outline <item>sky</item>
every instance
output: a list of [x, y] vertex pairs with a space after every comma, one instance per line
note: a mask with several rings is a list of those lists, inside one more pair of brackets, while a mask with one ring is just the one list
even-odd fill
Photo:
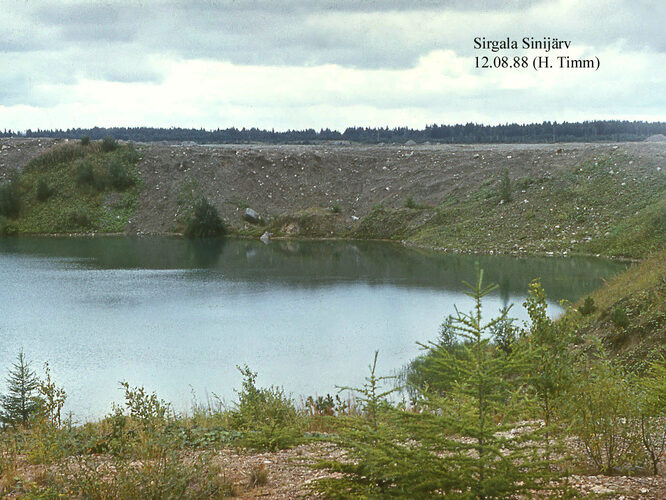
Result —
[[[662, 0], [213, 0], [119, 0], [97, 1], [67, 0], [0, 0], [0, 129], [136, 126], [215, 128], [254, 127], [279, 130], [313, 128], [344, 129], [349, 126], [423, 127], [428, 124], [576, 121], [602, 119], [666, 121], [666, 3]], [[474, 48], [475, 37], [496, 40], [549, 37], [572, 42], [570, 48], [548, 52], [521, 49], [493, 52]], [[476, 68], [476, 57], [484, 57], [527, 57], [529, 68]], [[599, 69], [560, 69], [556, 56], [599, 61]], [[532, 60], [547, 55], [553, 68], [534, 70]]]

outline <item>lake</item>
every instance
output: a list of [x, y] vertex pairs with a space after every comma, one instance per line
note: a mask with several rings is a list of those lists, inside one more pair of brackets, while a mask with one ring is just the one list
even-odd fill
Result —
[[472, 305], [462, 281], [474, 281], [476, 263], [485, 270], [486, 281], [500, 286], [483, 304], [488, 319], [503, 305], [515, 303], [512, 314], [519, 322], [527, 319], [522, 304], [530, 280], [540, 278], [549, 298], [550, 314], [560, 313], [559, 300], [575, 300], [597, 288], [608, 278], [625, 268], [624, 264], [596, 258], [521, 258], [505, 256], [448, 255], [410, 249], [389, 243], [328, 241], [275, 241], [268, 245], [255, 241], [229, 239], [197, 242], [165, 237], [145, 238], [103, 237], [99, 238], [25, 238], [0, 240], [0, 370], [2, 379], [22, 348], [38, 374], [47, 360], [57, 383], [68, 391], [67, 407], [79, 420], [103, 416], [111, 410], [111, 403], [123, 400], [118, 381], [142, 386], [171, 402], [179, 411], [187, 408], [194, 394], [201, 401], [213, 393], [231, 402], [242, 380], [236, 366], [245, 364], [259, 373], [258, 384], [282, 386], [296, 397], [334, 393], [336, 385], [360, 385], [375, 351], [379, 350], [378, 374], [391, 374], [419, 354], [417, 343], [437, 339], [439, 325], [455, 307], [467, 312]]

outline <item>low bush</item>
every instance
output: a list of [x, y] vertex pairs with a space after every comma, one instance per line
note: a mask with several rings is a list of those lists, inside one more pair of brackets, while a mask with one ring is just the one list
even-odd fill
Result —
[[135, 181], [128, 168], [127, 165], [117, 158], [113, 158], [109, 163], [107, 168], [109, 183], [115, 188], [121, 191], [126, 189], [133, 185]]
[[186, 225], [185, 236], [189, 238], [202, 238], [223, 236], [227, 233], [227, 229], [224, 223], [219, 216], [217, 209], [204, 197], [201, 197], [195, 202], [192, 215]]
[[418, 208], [418, 206], [414, 199], [410, 194], [406, 199], [403, 206], [410, 209], [414, 209]]
[[5, 216], [0, 215], [0, 236], [4, 237], [13, 236], [17, 235], [19, 231], [18, 227], [7, 219]]
[[513, 190], [509, 173], [508, 168], [505, 168], [500, 179], [499, 188], [499, 193], [500, 201], [507, 203], [511, 202], [513, 198], [512, 192]]
[[88, 186], [98, 191], [102, 191], [106, 188], [107, 182], [106, 178], [99, 173], [95, 168], [94, 164], [89, 159], [83, 159], [76, 165], [76, 181], [78, 186]]
[[302, 416], [295, 406], [292, 400], [284, 393], [283, 389], [271, 386], [267, 388], [257, 388], [255, 384], [257, 375], [246, 366], [239, 369], [244, 378], [236, 407], [230, 411], [230, 421], [233, 428], [243, 432], [243, 436], [239, 442], [244, 446], [261, 450], [275, 450], [295, 446], [302, 440], [304, 429]]
[[43, 202], [45, 201], [53, 195], [54, 191], [43, 178], [37, 183], [36, 193], [36, 197], [38, 201]]
[[103, 152], [110, 152], [115, 150], [118, 148], [118, 144], [116, 140], [111, 136], [107, 136], [105, 137], [104, 137], [101, 144], [101, 148]]
[[86, 135], [87, 136], [82, 136], [80, 140], [80, 144], [83, 146], [88, 146], [90, 143], [90, 137]]
[[611, 316], [611, 320], [616, 327], [621, 328], [626, 328], [629, 324], [629, 319], [625, 308], [621, 306], [618, 306], [614, 308]]
[[85, 209], [79, 208], [71, 211], [67, 216], [66, 223], [68, 229], [88, 229], [92, 224], [92, 217], [89, 212]]

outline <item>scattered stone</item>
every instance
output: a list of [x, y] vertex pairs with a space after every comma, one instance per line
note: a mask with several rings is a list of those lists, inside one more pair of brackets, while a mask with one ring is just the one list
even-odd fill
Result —
[[246, 208], [243, 216], [244, 220], [253, 224], [257, 224], [261, 222], [261, 218], [259, 214], [254, 210], [250, 208]]

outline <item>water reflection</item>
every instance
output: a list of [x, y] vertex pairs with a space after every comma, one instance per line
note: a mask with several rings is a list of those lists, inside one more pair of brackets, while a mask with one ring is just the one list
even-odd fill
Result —
[[472, 306], [461, 282], [474, 280], [476, 262], [485, 269], [487, 280], [500, 284], [499, 290], [484, 302], [485, 314], [493, 315], [503, 304], [516, 303], [511, 316], [521, 318], [521, 304], [530, 280], [540, 277], [550, 298], [574, 300], [598, 286], [624, 266], [600, 259], [515, 258], [502, 256], [456, 256], [411, 250], [387, 243], [276, 241], [267, 246], [258, 241], [228, 240], [193, 242], [177, 238], [24, 238], [0, 241], [0, 363], [0, 373], [10, 366], [21, 347], [37, 365], [49, 360], [55, 379], [69, 391], [69, 408], [79, 417], [103, 415], [120, 396], [119, 379], [154, 390], [183, 409], [189, 400], [191, 387], [204, 396], [207, 390], [231, 399], [241, 380], [235, 365], [246, 363], [259, 373], [259, 383], [281, 385], [298, 395], [333, 392], [335, 385], [359, 385], [375, 350], [380, 350], [379, 369], [383, 375], [399, 368], [419, 353], [416, 343], [436, 338], [440, 322], [457, 307], [466, 312]]
[[555, 300], [574, 300], [600, 286], [603, 279], [624, 268], [625, 264], [591, 257], [556, 258], [534, 257], [447, 255], [405, 248], [399, 245], [373, 242], [307, 241], [275, 241], [267, 246], [258, 241], [217, 239], [198, 241], [160, 237], [156, 238], [31, 238], [0, 241], [1, 253], [77, 260], [81, 265], [91, 269], [204, 269], [218, 272], [228, 280], [278, 283], [284, 286], [319, 286], [325, 283], [355, 281], [373, 285], [380, 284], [453, 290], [464, 290], [462, 282], [472, 280], [477, 263], [485, 271], [486, 281], [498, 284], [500, 297], [507, 304], [511, 295], [524, 294], [531, 279], [540, 278], [550, 297]]

